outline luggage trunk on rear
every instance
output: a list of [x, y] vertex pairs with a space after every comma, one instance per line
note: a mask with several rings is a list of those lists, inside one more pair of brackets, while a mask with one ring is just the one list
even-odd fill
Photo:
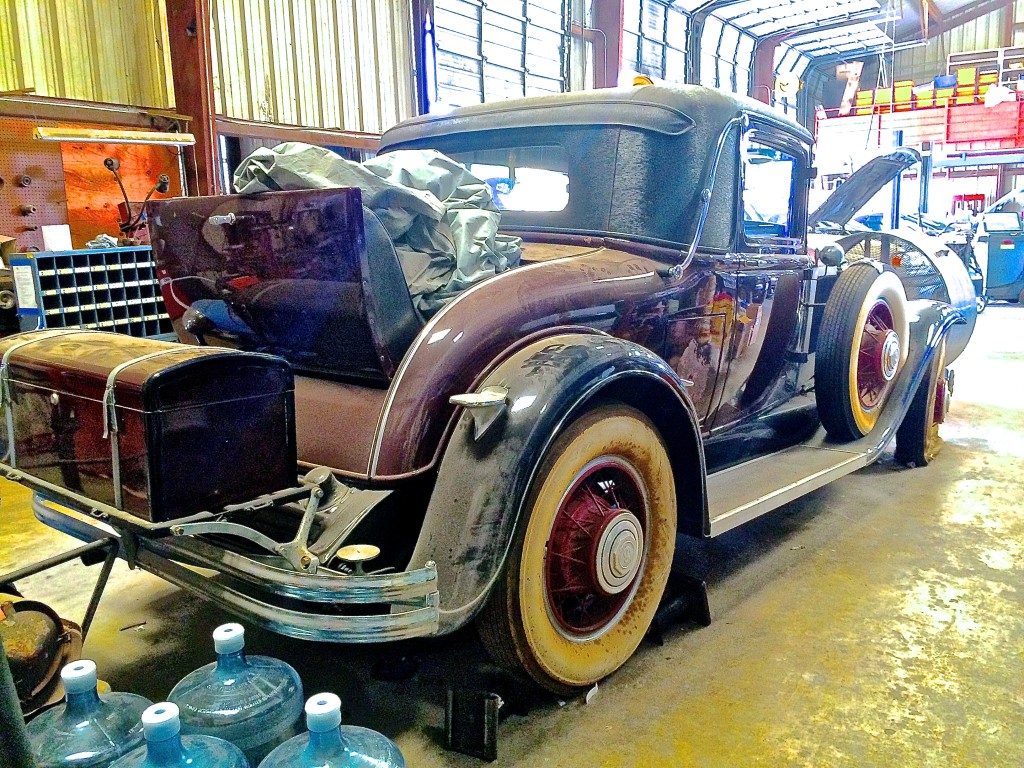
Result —
[[0, 340], [0, 392], [3, 396], [3, 431], [8, 464], [39, 479], [152, 522], [166, 522], [296, 485], [293, 376], [287, 362], [267, 355], [167, 343], [115, 334], [70, 329], [21, 334]]

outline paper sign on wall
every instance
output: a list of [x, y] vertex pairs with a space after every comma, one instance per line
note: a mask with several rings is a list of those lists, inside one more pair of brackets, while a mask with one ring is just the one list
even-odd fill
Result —
[[19, 309], [38, 309], [35, 288], [32, 272], [32, 267], [21, 265], [12, 267], [13, 276]]

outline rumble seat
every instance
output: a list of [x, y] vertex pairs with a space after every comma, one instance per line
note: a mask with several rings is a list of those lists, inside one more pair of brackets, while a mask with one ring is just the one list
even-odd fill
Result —
[[169, 275], [175, 301], [192, 312], [186, 323], [199, 313], [201, 332], [210, 342], [281, 355], [300, 373], [319, 378], [351, 378], [381, 386], [386, 385], [424, 322], [415, 311], [394, 245], [379, 218], [362, 203], [359, 189], [339, 188], [168, 200], [153, 206], [154, 251], [162, 275]]

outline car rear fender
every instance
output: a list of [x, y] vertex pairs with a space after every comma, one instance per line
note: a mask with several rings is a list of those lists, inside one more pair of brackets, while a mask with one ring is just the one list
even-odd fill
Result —
[[679, 502], [680, 530], [700, 536], [708, 530], [704, 475], [704, 458], [697, 414], [685, 391], [685, 384], [660, 357], [634, 343], [601, 334], [558, 334], [533, 342], [501, 362], [479, 384], [475, 392], [506, 393], [499, 405], [463, 407], [442, 459], [412, 562], [436, 562], [441, 600], [441, 632], [453, 631], [468, 622], [483, 604], [505, 563], [530, 487], [543, 456], [562, 428], [596, 399], [611, 398], [628, 403], [645, 413], [660, 430], [673, 462]]

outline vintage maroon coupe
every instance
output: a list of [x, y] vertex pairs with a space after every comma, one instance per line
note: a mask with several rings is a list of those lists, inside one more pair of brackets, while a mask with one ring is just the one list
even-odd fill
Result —
[[522, 237], [522, 263], [468, 287], [427, 318], [414, 306], [391, 238], [354, 188], [169, 200], [152, 208], [155, 255], [180, 301], [187, 307], [182, 345], [79, 330], [31, 332], [0, 341], [7, 452], [1, 471], [36, 491], [35, 512], [45, 523], [86, 541], [114, 533], [128, 562], [284, 635], [340, 642], [372, 642], [449, 633], [475, 620], [493, 658], [557, 692], [588, 687], [625, 664], [647, 631], [666, 586], [678, 537], [714, 537], [874, 461], [894, 438], [899, 461], [927, 464], [949, 395], [943, 339], [967, 309], [931, 299], [910, 301], [896, 273], [869, 259], [846, 265], [838, 247], [807, 253], [807, 197], [814, 174], [810, 134], [756, 102], [700, 87], [646, 87], [500, 102], [407, 121], [384, 134], [381, 151], [433, 148], [455, 159], [492, 187], [504, 234]]

